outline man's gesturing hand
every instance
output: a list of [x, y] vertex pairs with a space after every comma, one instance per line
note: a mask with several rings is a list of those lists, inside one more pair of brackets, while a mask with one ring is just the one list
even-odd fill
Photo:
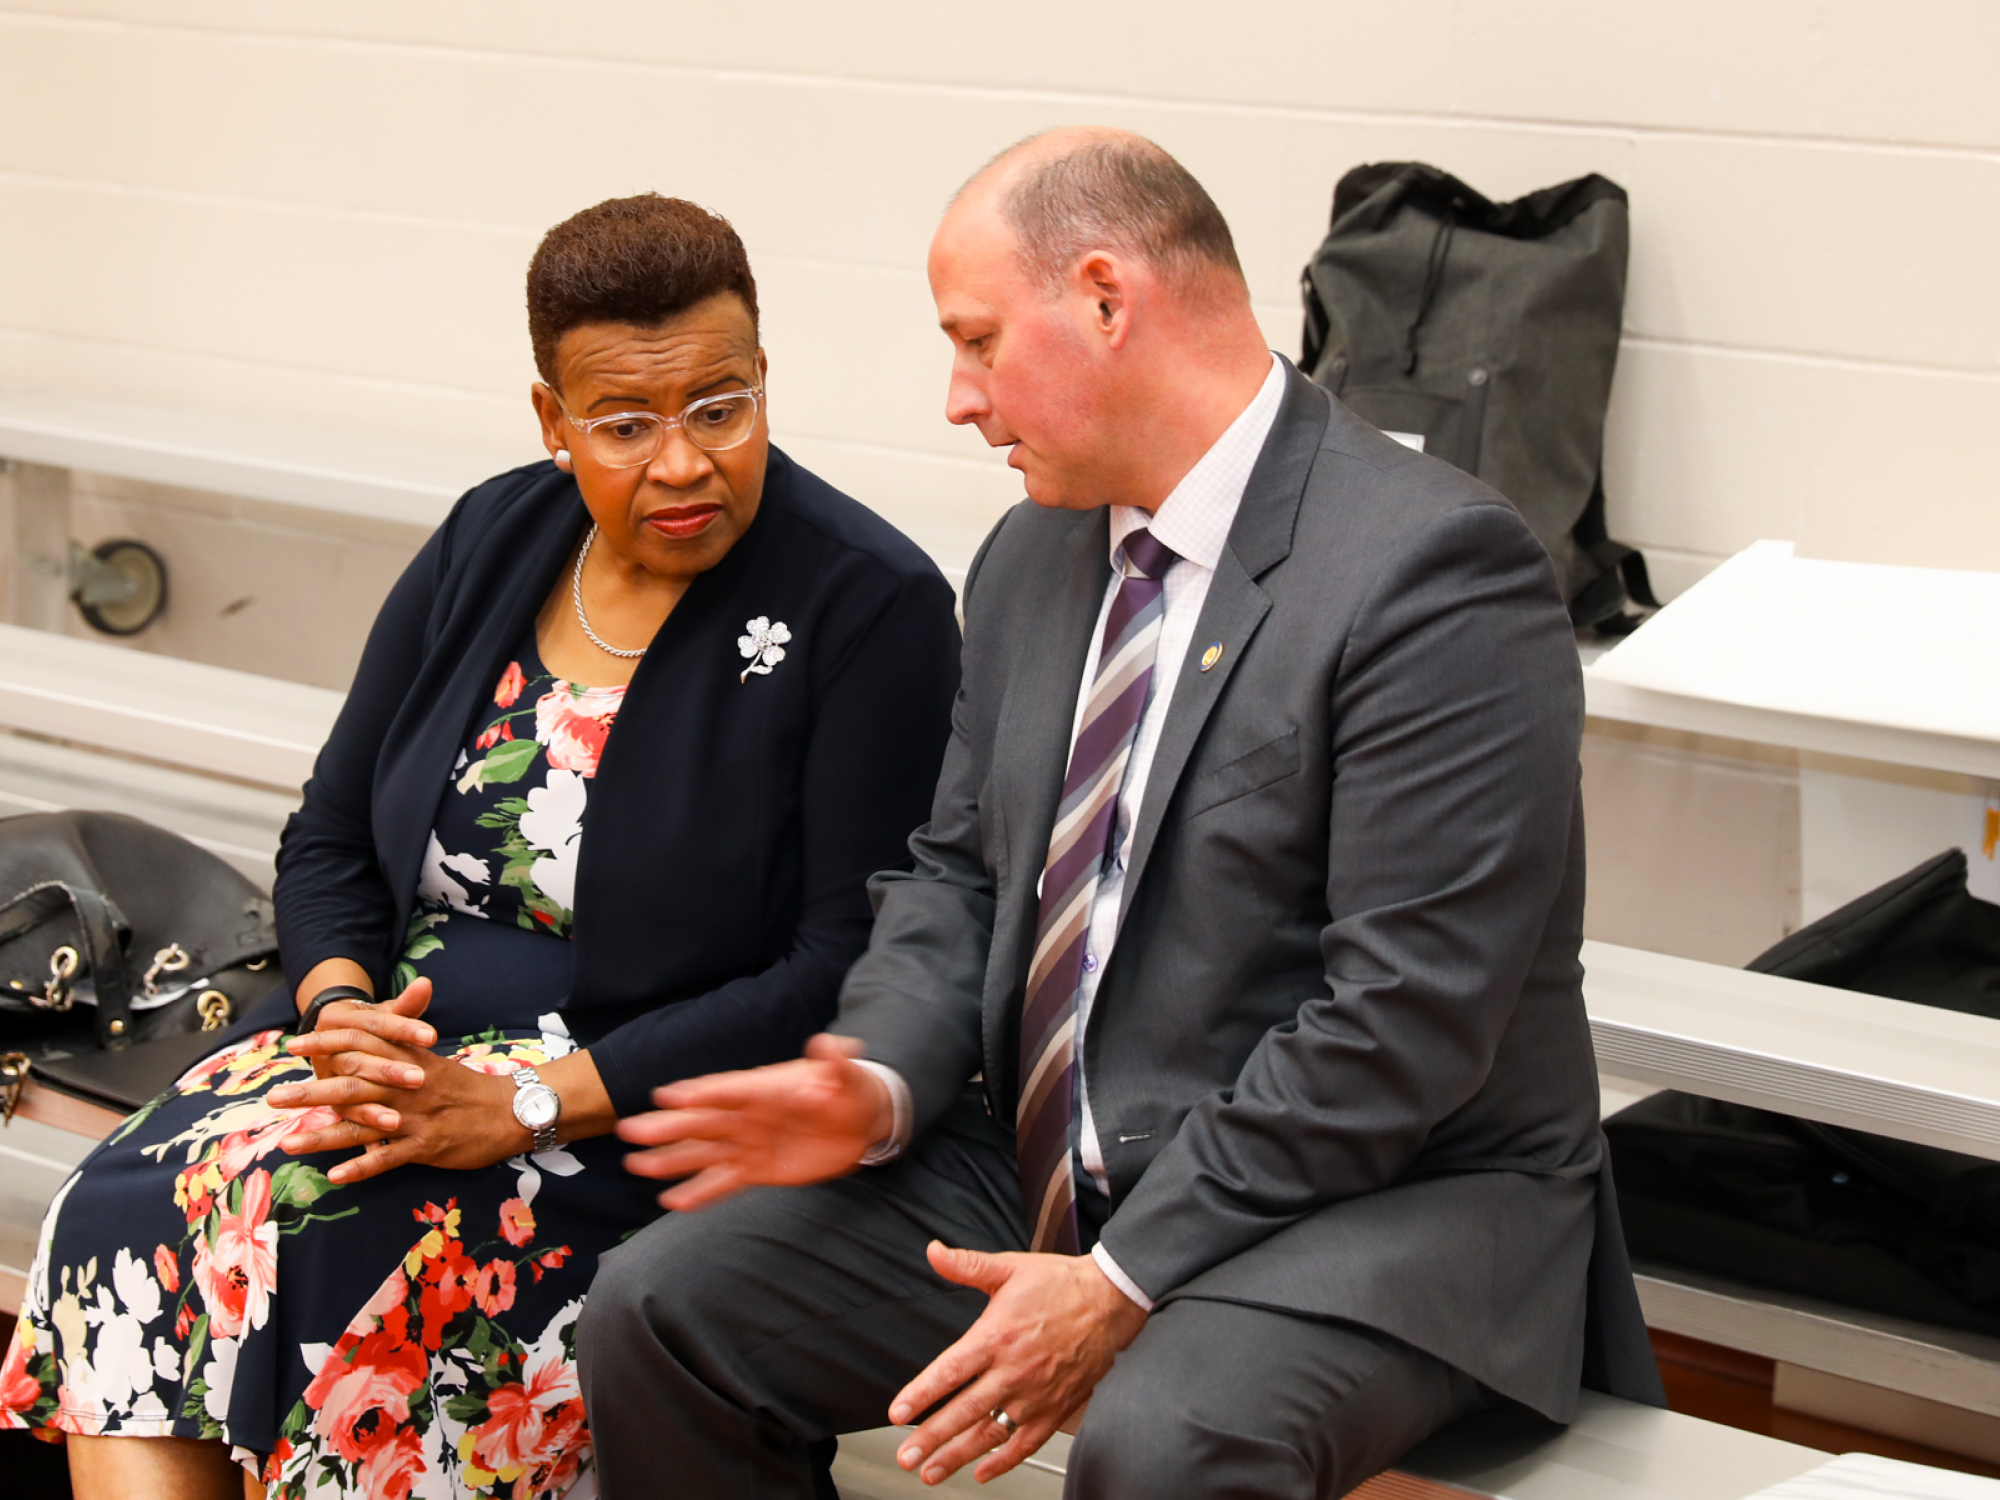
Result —
[[658, 1112], [629, 1117], [618, 1124], [621, 1139], [653, 1148], [626, 1156], [627, 1169], [644, 1177], [688, 1179], [659, 1195], [662, 1205], [676, 1211], [696, 1211], [755, 1185], [805, 1185], [853, 1171], [870, 1148], [890, 1136], [895, 1110], [888, 1088], [877, 1075], [853, 1062], [863, 1048], [852, 1039], [823, 1034], [809, 1040], [803, 1060], [679, 1082], [653, 1091]]
[[[1147, 1314], [1105, 1276], [1090, 1256], [1019, 1253], [990, 1254], [953, 1249], [933, 1241], [927, 1251], [932, 1268], [948, 1280], [987, 1292], [990, 1303], [975, 1324], [899, 1393], [888, 1411], [892, 1421], [905, 1424], [939, 1401], [946, 1401], [899, 1449], [898, 1462], [930, 1484], [940, 1483], [970, 1460], [980, 1459], [974, 1477], [984, 1484], [1036, 1452], [1089, 1395], [1144, 1324]], [[991, 1415], [1003, 1410], [1016, 1425], [1011, 1435]]]

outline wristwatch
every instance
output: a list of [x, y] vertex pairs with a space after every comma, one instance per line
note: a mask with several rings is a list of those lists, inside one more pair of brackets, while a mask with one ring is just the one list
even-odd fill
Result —
[[512, 1075], [516, 1091], [512, 1104], [512, 1111], [517, 1121], [533, 1134], [533, 1151], [539, 1153], [554, 1149], [557, 1144], [557, 1123], [561, 1110], [560, 1097], [554, 1089], [545, 1083], [533, 1067], [519, 1066]]

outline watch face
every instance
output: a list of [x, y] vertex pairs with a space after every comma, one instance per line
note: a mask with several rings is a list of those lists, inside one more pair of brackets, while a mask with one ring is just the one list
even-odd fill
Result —
[[538, 1130], [553, 1124], [559, 1114], [559, 1099], [554, 1090], [544, 1086], [530, 1086], [519, 1091], [513, 1102], [513, 1111], [518, 1121], [527, 1129]]

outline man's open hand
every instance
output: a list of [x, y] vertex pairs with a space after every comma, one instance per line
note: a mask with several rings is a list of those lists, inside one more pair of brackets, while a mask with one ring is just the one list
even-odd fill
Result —
[[[991, 1254], [949, 1248], [934, 1240], [927, 1250], [931, 1267], [948, 1280], [986, 1292], [990, 1303], [975, 1324], [899, 1393], [888, 1411], [891, 1421], [905, 1424], [938, 1402], [945, 1401], [899, 1448], [898, 1463], [937, 1485], [969, 1461], [980, 1459], [974, 1477], [984, 1484], [1028, 1458], [1081, 1406], [1144, 1324], [1147, 1313], [1117, 1288], [1090, 1257], [1026, 1253]], [[1011, 1435], [991, 1414], [1003, 1410], [1016, 1426]]]
[[895, 1108], [887, 1086], [874, 1073], [854, 1063], [862, 1045], [851, 1039], [822, 1034], [809, 1040], [803, 1060], [679, 1082], [653, 1091], [658, 1111], [621, 1120], [617, 1132], [624, 1141], [654, 1148], [627, 1155], [627, 1169], [644, 1177], [688, 1179], [659, 1195], [663, 1207], [678, 1211], [699, 1210], [755, 1185], [806, 1185], [853, 1171], [870, 1148], [890, 1136]]

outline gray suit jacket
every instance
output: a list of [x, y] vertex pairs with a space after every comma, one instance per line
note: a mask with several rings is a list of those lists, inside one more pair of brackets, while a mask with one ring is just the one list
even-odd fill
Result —
[[[1655, 1401], [1658, 1387], [1608, 1194], [1579, 958], [1585, 880], [1578, 756], [1584, 703], [1573, 636], [1548, 559], [1512, 507], [1468, 475], [1385, 438], [1294, 371], [1208, 594], [1190, 653], [1222, 645], [1213, 669], [1182, 668], [1136, 827], [1121, 924], [1084, 1037], [1086, 1077], [1114, 1200], [1102, 1243], [1149, 1296], [1227, 1299], [1361, 1322], [1431, 1352], [1495, 1390], [1559, 1420], [1571, 1414], [1589, 1341], [1594, 1384]], [[963, 686], [930, 823], [913, 838], [915, 869], [876, 877], [873, 942], [846, 982], [837, 1026], [908, 1080], [920, 1131], [980, 1074], [991, 1113], [1012, 1128], [1018, 1021], [1037, 917], [1036, 889], [1064, 776], [1074, 703], [1108, 573], [1107, 512], [1064, 513], [1021, 504], [989, 536], [966, 582]]]

